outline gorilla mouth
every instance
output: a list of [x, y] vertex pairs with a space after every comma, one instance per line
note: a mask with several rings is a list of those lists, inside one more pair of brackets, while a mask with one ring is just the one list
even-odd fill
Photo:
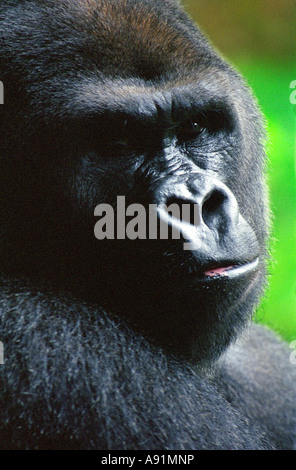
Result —
[[223, 277], [232, 278], [236, 278], [243, 275], [248, 274], [252, 272], [257, 270], [259, 263], [259, 259], [257, 258], [250, 262], [246, 263], [242, 265], [235, 264], [223, 266], [217, 266], [209, 269], [202, 274], [207, 278], [219, 278]]

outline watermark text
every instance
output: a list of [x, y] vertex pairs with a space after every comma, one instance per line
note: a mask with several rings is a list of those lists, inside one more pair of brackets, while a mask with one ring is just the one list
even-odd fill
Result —
[[170, 238], [175, 240], [182, 238], [187, 241], [184, 244], [184, 250], [199, 249], [198, 227], [201, 223], [200, 205], [196, 204], [186, 204], [171, 203], [170, 205], [160, 204], [150, 204], [147, 208], [140, 204], [135, 203], [125, 206], [125, 196], [117, 196], [117, 201], [116, 210], [112, 205], [104, 203], [97, 205], [94, 211], [94, 215], [99, 218], [94, 227], [94, 235], [99, 240], [129, 239], [132, 240], [138, 239], [143, 240], [148, 239], [153, 240], [157, 239], [166, 240]]
[[3, 365], [4, 363], [4, 346], [2, 342], [0, 340], [0, 365]]
[[296, 340], [295, 340], [290, 343], [290, 348], [293, 349], [293, 350], [290, 355], [290, 363], [294, 365], [296, 365]]
[[296, 105], [296, 80], [293, 80], [290, 84], [290, 89], [294, 89], [290, 95], [290, 102], [291, 104]]
[[0, 81], [0, 105], [3, 104], [4, 104], [4, 86], [2, 81]]

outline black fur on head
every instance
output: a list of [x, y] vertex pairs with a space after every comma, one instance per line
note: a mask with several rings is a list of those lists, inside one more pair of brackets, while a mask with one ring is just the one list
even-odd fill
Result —
[[[2, 270], [11, 276], [21, 275], [54, 290], [60, 289], [104, 307], [108, 311], [128, 320], [133, 327], [164, 348], [195, 361], [210, 362], [220, 354], [247, 322], [258, 303], [264, 285], [267, 229], [263, 136], [261, 117], [253, 98], [241, 78], [218, 56], [174, 0], [133, 0], [35, 0], [15, 1], [1, 0], [0, 25], [1, 38], [0, 65], [1, 79], [5, 85], [5, 103], [0, 116], [3, 139], [0, 144], [0, 199]], [[203, 190], [203, 224], [199, 229], [200, 249], [184, 252], [182, 240], [97, 240], [94, 236], [94, 208], [102, 202], [115, 206], [117, 195], [126, 196], [126, 204], [140, 203], [146, 206], [171, 198], [181, 204], [180, 191], [186, 187], [192, 193], [186, 202], [193, 203]], [[205, 279], [204, 273], [218, 266], [245, 265], [255, 260], [259, 261], [256, 271], [232, 279], [224, 275], [215, 280]], [[203, 131], [191, 135], [187, 128], [196, 120]]]

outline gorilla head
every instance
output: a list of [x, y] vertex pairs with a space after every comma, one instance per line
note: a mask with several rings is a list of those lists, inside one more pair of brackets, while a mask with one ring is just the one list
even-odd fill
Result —
[[[264, 181], [264, 156], [261, 119], [251, 94], [240, 77], [220, 59], [174, 0], [46, 0], [2, 1], [0, 8], [1, 33], [0, 70], [5, 89], [5, 104], [1, 108], [2, 139], [0, 145], [1, 201], [0, 205], [2, 270], [11, 276], [20, 275], [56, 290], [62, 289], [101, 305], [109, 312], [124, 318], [136, 329], [164, 348], [194, 361], [211, 361], [221, 353], [250, 317], [259, 300], [264, 285], [267, 229]], [[116, 209], [117, 196], [125, 196], [126, 206], [136, 203], [146, 208], [148, 215], [150, 204], [157, 205], [158, 222], [167, 218], [169, 226], [180, 228], [181, 238], [158, 239], [117, 237], [113, 240], [97, 240], [94, 235], [94, 209], [99, 204], [109, 204]], [[161, 209], [162, 204], [189, 207], [198, 214], [197, 222], [181, 222]], [[184, 249], [184, 241], [190, 242], [189, 249]]]

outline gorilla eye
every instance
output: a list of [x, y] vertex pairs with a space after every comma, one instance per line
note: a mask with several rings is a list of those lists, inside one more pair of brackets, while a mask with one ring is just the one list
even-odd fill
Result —
[[178, 127], [178, 135], [179, 137], [184, 139], [188, 139], [196, 137], [202, 133], [204, 131], [205, 127], [201, 125], [196, 121], [195, 120], [191, 120], [184, 123]]

